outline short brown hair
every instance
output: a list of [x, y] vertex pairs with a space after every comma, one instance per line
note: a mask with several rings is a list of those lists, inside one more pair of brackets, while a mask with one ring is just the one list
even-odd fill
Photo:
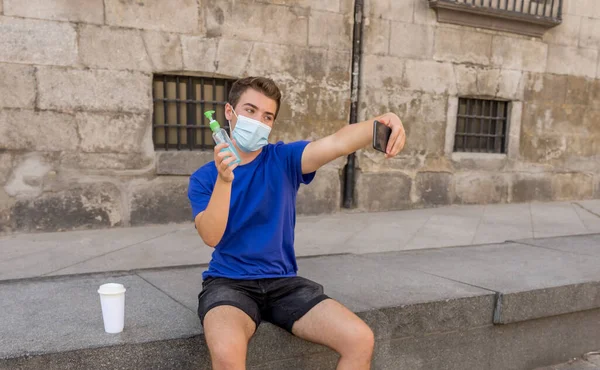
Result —
[[252, 88], [260, 92], [266, 96], [276, 101], [277, 107], [275, 114], [275, 119], [277, 116], [279, 111], [281, 98], [282, 95], [280, 90], [276, 84], [272, 79], [264, 77], [246, 77], [238, 80], [231, 87], [228, 98], [230, 104], [234, 107], [237, 105], [241, 96], [248, 88]]

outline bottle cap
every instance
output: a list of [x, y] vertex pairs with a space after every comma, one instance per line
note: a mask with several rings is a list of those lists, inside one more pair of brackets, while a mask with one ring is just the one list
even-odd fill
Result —
[[216, 132], [220, 129], [220, 123], [219, 125], [218, 121], [214, 120], [212, 116], [215, 112], [214, 110], [209, 110], [211, 111], [206, 111], [204, 114], [206, 118], [210, 120], [209, 126], [211, 130], [211, 131]]

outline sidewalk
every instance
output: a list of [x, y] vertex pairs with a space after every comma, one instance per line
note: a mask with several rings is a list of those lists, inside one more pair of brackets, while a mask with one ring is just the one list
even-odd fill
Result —
[[[600, 233], [600, 199], [588, 201], [474, 206], [453, 206], [426, 209], [376, 213], [339, 213], [334, 215], [298, 217], [296, 230], [296, 252], [298, 257], [351, 253], [358, 254], [496, 243], [511, 240], [596, 233]], [[212, 249], [203, 244], [192, 223], [53, 233], [18, 234], [0, 237], [0, 280], [111, 271], [126, 271], [162, 267], [205, 265], [210, 261]]]

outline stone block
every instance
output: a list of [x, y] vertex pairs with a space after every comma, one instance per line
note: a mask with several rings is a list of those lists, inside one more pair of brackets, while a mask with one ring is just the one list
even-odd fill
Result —
[[320, 169], [312, 183], [307, 186], [301, 186], [297, 196], [297, 213], [303, 215], [312, 215], [332, 213], [339, 211], [341, 205], [342, 183], [341, 169], [333, 166], [325, 166]]
[[87, 0], [84, 2], [77, 0], [36, 0], [24, 2], [17, 0], [4, 0], [4, 14], [26, 18], [32, 18], [53, 20], [100, 24], [104, 24], [104, 5], [102, 0]]
[[532, 174], [520, 173], [515, 175], [513, 179], [512, 191], [510, 196], [512, 201], [517, 203], [537, 201], [551, 201], [553, 197], [552, 184], [552, 179], [550, 174]]
[[598, 50], [554, 45], [550, 45], [548, 51], [548, 59], [547, 72], [557, 74], [561, 74], [595, 78], [597, 65]]
[[206, 38], [198, 36], [193, 36], [181, 35], [181, 39], [183, 58], [183, 66], [185, 70], [194, 70], [206, 73], [214, 73], [216, 70], [215, 62], [216, 58], [219, 40], [216, 38]]
[[434, 60], [446, 61], [460, 63], [469, 63], [487, 65], [489, 64], [491, 55], [492, 35], [484, 33], [476, 33], [467, 29], [437, 28], [435, 34], [435, 52], [433, 56]]
[[[266, 63], [259, 66], [249, 66], [253, 57], [257, 60], [262, 57], [254, 50], [252, 42], [227, 39], [223, 38], [219, 39], [215, 38], [210, 39], [193, 36], [182, 36], [183, 52], [183, 61], [185, 69], [190, 69], [200, 71], [204, 73], [216, 73], [236, 77], [240, 77], [248, 73], [247, 68], [268, 68]], [[263, 51], [267, 48], [272, 47], [267, 44], [255, 44], [257, 49]], [[281, 57], [286, 57], [284, 50]], [[274, 46], [277, 50], [283, 50]], [[259, 63], [263, 63], [262, 59]]]
[[[405, 128], [407, 139], [404, 150], [408, 153], [431, 154], [440, 154], [444, 152], [445, 144], [445, 131], [447, 108], [447, 99], [443, 96], [424, 94], [414, 97], [406, 106], [406, 113], [400, 117], [403, 121]], [[403, 110], [399, 109], [400, 113]]]
[[156, 153], [156, 172], [160, 175], [180, 175], [189, 176], [205, 164], [214, 160], [214, 151], [161, 151]]
[[[305, 58], [309, 53], [306, 49], [289, 45], [278, 45], [256, 42], [251, 51], [248, 63], [248, 68], [246, 72], [249, 75], [264, 75], [272, 77], [277, 80], [287, 80], [286, 76], [300, 76], [304, 75], [306, 63]], [[302, 81], [294, 81], [295, 84], [301, 85]]]
[[385, 211], [407, 209], [411, 207], [411, 195], [412, 181], [411, 177], [401, 172], [392, 171], [379, 173], [369, 172], [359, 172], [356, 181], [355, 196], [357, 208], [368, 211]]
[[585, 48], [600, 49], [600, 19], [598, 19], [583, 17], [581, 21], [581, 33], [579, 46]]
[[[535, 138], [540, 139], [561, 134], [572, 135], [589, 135], [589, 130], [585, 125], [585, 115], [586, 111], [579, 105], [565, 105], [526, 104], [523, 114], [523, 133], [531, 135]], [[566, 142], [566, 137], [562, 136], [563, 142]]]
[[47, 111], [19, 110], [6, 109], [0, 111], [0, 148], [12, 150], [45, 151], [74, 151], [78, 147], [79, 139], [73, 115]]
[[0, 64], [0, 108], [33, 108], [35, 100], [35, 85], [34, 68], [29, 66], [14, 64]]
[[593, 82], [586, 78], [582, 77], [572, 76], [568, 76], [567, 81], [566, 104], [586, 105], [589, 104], [590, 96], [590, 87]]
[[548, 43], [568, 46], [578, 46], [580, 35], [580, 28], [582, 20], [582, 17], [578, 16], [564, 14], [561, 24], [546, 31], [543, 37], [543, 40]]
[[250, 41], [291, 45], [307, 45], [308, 37], [308, 23], [310, 12], [307, 8], [286, 7], [260, 3], [236, 2], [234, 3], [228, 0], [208, 0], [202, 3], [206, 14], [207, 37], [216, 37], [221, 36], [225, 38]]
[[431, 61], [426, 61], [406, 60], [406, 69], [404, 79], [404, 86], [410, 90], [428, 92], [438, 94], [448, 94], [452, 95], [457, 93], [453, 64]]
[[148, 224], [163, 224], [181, 222], [192, 222], [192, 213], [190, 204], [187, 193], [189, 177], [185, 176], [176, 176], [174, 177], [159, 177], [149, 181], [140, 180], [131, 184], [131, 189], [128, 195], [130, 199], [130, 222], [132, 226]]
[[6, 17], [0, 17], [0, 45], [4, 45], [0, 55], [0, 62], [9, 62], [30, 64], [71, 66], [77, 62], [77, 36], [74, 25], [68, 23]]
[[95, 153], [73, 152], [63, 152], [60, 159], [61, 167], [67, 169], [81, 170], [85, 171], [87, 170], [102, 171], [107, 171], [109, 175], [113, 176], [115, 170], [119, 171], [145, 169], [149, 172], [154, 169], [154, 155], [149, 155], [145, 153], [128, 153], [124, 154], [118, 153]]
[[548, 51], [548, 45], [542, 42], [504, 36], [494, 36], [492, 40], [492, 56], [491, 60], [493, 65], [506, 69], [510, 69], [537, 72], [546, 72], [546, 62]]
[[12, 163], [13, 159], [13, 155], [9, 152], [0, 152], [0, 186], [4, 185], [7, 182], [12, 171], [13, 164]]
[[366, 2], [365, 13], [374, 19], [386, 19], [401, 22], [412, 23], [414, 10], [414, 1], [410, 0], [409, 1], [387, 0], [383, 0], [379, 1]]
[[437, 14], [435, 10], [429, 6], [428, 2], [416, 0], [414, 3], [414, 23], [418, 24], [422, 24], [434, 26], [438, 24], [437, 19]]
[[96, 68], [101, 68], [115, 70], [132, 70], [149, 71], [152, 69], [143, 40], [139, 31], [135, 30], [84, 25], [80, 28], [79, 47], [79, 51], [82, 63], [87, 67]]
[[520, 101], [524, 99], [524, 90], [525, 80], [524, 75], [521, 71], [501, 69], [500, 72], [498, 87], [497, 91], [496, 96], [501, 98]]
[[427, 205], [447, 205], [452, 203], [453, 196], [452, 181], [452, 173], [436, 172], [418, 172], [415, 179], [417, 192], [421, 202]]
[[383, 56], [365, 55], [363, 61], [363, 71], [361, 84], [367, 91], [372, 89], [392, 91], [401, 89], [403, 82], [403, 74], [405, 67], [405, 61], [397, 57]]
[[152, 64], [154, 71], [162, 72], [167, 71], [177, 71], [183, 69], [183, 56], [180, 36], [177, 34], [154, 31], [144, 31], [142, 35], [146, 48], [148, 54]]
[[566, 96], [568, 89], [568, 80], [567, 76], [544, 74], [537, 74], [527, 73], [525, 79], [524, 96], [524, 100], [528, 102], [542, 103], [564, 104], [566, 100]]
[[246, 71], [247, 65], [253, 45], [251, 42], [226, 39], [221, 39], [219, 42], [214, 64], [215, 66], [215, 72], [224, 75], [239, 77], [243, 75]]
[[364, 54], [387, 55], [390, 51], [390, 30], [392, 22], [388, 20], [374, 19], [373, 20], [369, 19], [367, 22], [365, 19], [363, 35], [364, 39], [363, 42]]
[[120, 198], [120, 190], [113, 184], [99, 182], [94, 184], [80, 184], [67, 190], [49, 193], [44, 193], [35, 199], [19, 199], [11, 210], [11, 220], [13, 229], [26, 232], [41, 231], [60, 231], [78, 229], [119, 226], [122, 222]]
[[409, 23], [391, 22], [390, 45], [390, 54], [394, 56], [421, 59], [429, 59], [433, 56], [434, 38], [434, 28], [430, 26]]
[[578, 200], [589, 199], [593, 197], [594, 187], [594, 178], [592, 174], [578, 173], [564, 173], [562, 174], [554, 174], [552, 177], [553, 200]]
[[107, 25], [133, 28], [149, 29], [161, 31], [185, 33], [194, 33], [200, 30], [199, 26], [200, 24], [198, 2], [194, 0], [175, 0], [167, 2], [157, 1], [109, 0], [105, 0], [106, 22]]
[[97, 70], [77, 70], [54, 68], [39, 68], [37, 74], [39, 99], [38, 107], [42, 109], [77, 110], [95, 110], [141, 112], [149, 112], [152, 108], [151, 85], [151, 76], [137, 72]]
[[312, 10], [309, 17], [308, 34], [308, 42], [309, 46], [320, 47], [324, 47], [330, 49], [347, 50], [352, 48], [352, 37], [353, 31], [352, 22], [352, 18], [347, 15], [327, 12], [322, 12]]
[[520, 152], [523, 159], [524, 159], [538, 163], [553, 163], [557, 161], [564, 160], [567, 154], [567, 138], [564, 136], [550, 135], [538, 136], [535, 134], [523, 133], [522, 136]]
[[345, 90], [349, 91], [350, 87], [351, 73], [351, 51], [345, 51], [327, 50], [320, 48], [309, 48], [308, 53], [304, 53], [304, 72], [306, 76], [306, 80], [311, 83], [323, 83], [337, 90]]
[[45, 187], [51, 186], [54, 179], [55, 179], [58, 168], [58, 163], [59, 153], [37, 152], [30, 152], [22, 155], [15, 155], [13, 158], [11, 176], [8, 180], [4, 189], [8, 196], [20, 198], [31, 198], [39, 196], [43, 191]]
[[466, 172], [454, 174], [454, 185], [456, 198], [454, 202], [465, 204], [490, 204], [506, 202], [508, 195], [508, 184], [504, 176], [496, 173]]
[[147, 114], [135, 114], [125, 113], [105, 114], [87, 113], [77, 113], [76, 117], [79, 135], [81, 136], [81, 151], [86, 152], [138, 153], [148, 149], [152, 150], [152, 145], [150, 142], [150, 148], [145, 144], [146, 134], [151, 129], [150, 125], [151, 117]]
[[595, 0], [573, 0], [569, 1], [563, 1], [563, 9], [562, 7], [563, 14], [570, 15], [575, 15], [587, 17], [594, 15], [595, 6], [596, 2]]
[[[499, 84], [502, 72], [509, 72], [508, 70], [502, 71], [499, 69], [494, 69], [482, 68], [471, 65], [455, 65], [454, 69], [455, 71], [458, 95], [465, 96], [480, 96], [495, 97], [499, 92]], [[506, 88], [513, 89], [514, 81], [509, 78], [514, 76], [506, 74], [507, 78], [505, 80], [511, 85]], [[515, 71], [509, 71], [518, 74], [521, 72]]]

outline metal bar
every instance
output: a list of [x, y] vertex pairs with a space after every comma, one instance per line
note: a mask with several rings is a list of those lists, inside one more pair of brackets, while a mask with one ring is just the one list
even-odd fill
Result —
[[532, 14], [532, 11], [531, 11], [533, 0], [529, 0], [528, 13], [528, 14]]
[[[191, 101], [186, 103], [186, 128], [188, 145], [188, 149], [191, 151], [193, 147], [195, 131], [193, 136], [192, 134], [193, 130], [191, 128], [193, 121], [193, 114], [192, 109], [193, 103], [192, 105]], [[192, 95], [192, 78], [188, 76], [186, 84], [186, 96], [189, 100]]]
[[[156, 149], [156, 118], [157, 120], [156, 113], [156, 104], [153, 104], [152, 115], [153, 128], [152, 133], [154, 146]], [[157, 96], [156, 95], [156, 88], [157, 84], [156, 79], [156, 77], [153, 81], [153, 87], [152, 85], [153, 93], [153, 97]]]
[[[483, 134], [483, 129], [484, 125], [483, 120], [485, 104], [485, 100], [481, 100], [481, 110], [482, 118], [480, 118], [480, 134]], [[482, 149], [481, 136], [478, 144], [479, 144], [480, 149], [479, 147], [480, 151]]]
[[[168, 122], [167, 107], [168, 109], [167, 102], [163, 100], [163, 109], [164, 123], [167, 124]], [[167, 97], [167, 77], [165, 74], [163, 77], [163, 98], [166, 99]], [[168, 128], [165, 128], [165, 147], [164, 149], [168, 151], [169, 138], [168, 135]]]
[[506, 152], [506, 148], [508, 123], [508, 103], [504, 103], [504, 117], [505, 117], [502, 124], [502, 134], [503, 134], [501, 138], [501, 152], [504, 153]]
[[554, 6], [555, 0], [553, 0], [551, 1], [550, 12], [550, 16], [551, 18], [554, 17]]
[[493, 134], [475, 133], [461, 133], [460, 135], [467, 137], [484, 138], [500, 138], [506, 136], [502, 133], [498, 134], [491, 133]]
[[557, 17], [560, 21], [562, 18], [562, 4], [563, 0], [558, 0], [558, 10]]
[[516, 8], [517, 0], [513, 0], [513, 9], [511, 10], [516, 11]]
[[509, 0], [505, 0], [505, 5], [504, 9], [507, 10], [508, 10], [508, 6]]
[[[469, 132], [470, 132], [469, 121], [469, 117], [465, 117], [465, 134]], [[471, 99], [467, 99], [467, 104], [466, 111], [470, 116], [471, 112], [470, 107], [471, 103]], [[467, 151], [468, 145], [469, 144], [466, 137], [462, 140], [464, 140], [464, 150]]]
[[[200, 78], [200, 96], [201, 104], [200, 102], [201, 113], [204, 114], [205, 110], [205, 106], [206, 100], [205, 102], [204, 83], [204, 78]], [[204, 141], [204, 133], [205, 132], [201, 131], [202, 137], [202, 141], [203, 149], [205, 144]], [[215, 98], [213, 95], [212, 100], [215, 100]], [[197, 135], [197, 131], [196, 130], [195, 135]]]
[[521, 0], [521, 5], [520, 12], [523, 13], [524, 4], [524, 0]]
[[[180, 103], [176, 101], [176, 116], [177, 122], [176, 122], [178, 126], [180, 125]], [[176, 130], [177, 130], [177, 149], [180, 150], [181, 148], [181, 131], [179, 127]], [[180, 85], [179, 76], [177, 76], [176, 79], [176, 99], [179, 100], [179, 93]]]
[[[213, 89], [212, 96], [213, 100], [216, 100], [216, 79], [213, 78]], [[205, 147], [205, 134], [206, 130], [205, 128], [201, 130], [202, 140], [202, 145], [204, 149]], [[217, 108], [215, 104], [213, 102], [213, 110], [217, 111], [216, 110]]]
[[[225, 102], [229, 102], [229, 99], [228, 80], [225, 80], [224, 83], [224, 100]], [[230, 137], [231, 137], [230, 126], [229, 128], [229, 123], [227, 123], [226, 130], [227, 130]], [[225, 116], [225, 120], [227, 121], [226, 118]], [[224, 114], [225, 115], [225, 111]]]
[[477, 115], [458, 115], [458, 117], [463, 118], [470, 118], [475, 119], [486, 118], [501, 119], [505, 118], [500, 116], [496, 117], [483, 116]]
[[[490, 153], [491, 151], [490, 145], [491, 143], [491, 139], [489, 136], [486, 140], [486, 152]], [[490, 103], [488, 107], [488, 117], [493, 117], [492, 116], [492, 112], [494, 101], [490, 101]], [[491, 119], [489, 118], [487, 120], [487, 133], [490, 134], [491, 134]]]
[[225, 105], [225, 102], [221, 101], [209, 100], [204, 100], [182, 99], [163, 99], [157, 98], [159, 99], [153, 99], [153, 101], [162, 101], [171, 102], [190, 103], [194, 103], [198, 104], [199, 103], [214, 104], [221, 105]]

